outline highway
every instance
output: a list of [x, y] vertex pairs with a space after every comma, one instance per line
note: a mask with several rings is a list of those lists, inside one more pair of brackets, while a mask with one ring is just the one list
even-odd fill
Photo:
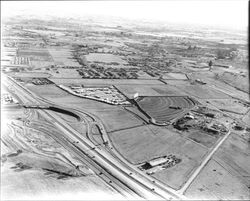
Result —
[[[141, 177], [138, 177], [136, 173], [131, 175], [131, 170], [125, 167], [110, 154], [106, 152], [99, 147], [95, 146], [92, 142], [87, 139], [83, 138], [81, 134], [76, 131], [57, 115], [53, 112], [48, 110], [42, 110], [42, 109], [38, 111], [47, 119], [51, 122], [59, 129], [62, 131], [62, 135], [68, 139], [78, 149], [82, 152], [82, 156], [88, 149], [88, 154], [94, 162], [102, 167], [106, 171], [111, 175], [120, 181], [128, 188], [134, 193], [140, 197], [146, 199], [181, 199], [178, 195], [173, 192], [169, 192], [161, 188], [150, 181]], [[31, 104], [38, 105], [47, 104], [49, 103], [44, 103], [41, 99], [25, 88], [17, 83], [12, 79], [10, 77], [9, 81], [16, 90], [16, 94], [22, 97], [21, 99], [23, 100], [25, 104]]]
[[73, 150], [73, 154], [83, 163], [81, 164], [87, 164], [87, 166], [91, 167], [92, 171], [94, 171], [103, 181], [107, 183], [114, 189], [122, 195], [126, 197], [127, 198], [135, 198], [136, 196], [134, 192], [130, 192], [132, 190], [124, 186], [125, 185], [111, 175], [106, 171], [99, 165], [94, 162], [90, 156], [89, 151], [89, 150], [84, 151], [80, 150], [66, 139], [67, 138], [63, 137], [59, 131], [55, 131], [55, 128], [50, 125], [45, 125], [44, 123], [38, 122], [33, 122], [35, 121], [28, 123], [30, 124], [25, 126], [40, 128], [39, 129], [39, 131], [47, 134], [51, 137], [57, 141], [64, 147], [68, 149]]

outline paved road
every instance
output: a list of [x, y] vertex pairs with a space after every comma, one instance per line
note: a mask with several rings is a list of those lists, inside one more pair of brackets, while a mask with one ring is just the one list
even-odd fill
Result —
[[[146, 182], [140, 178], [135, 178], [130, 176], [129, 171], [124, 167], [119, 164], [114, 158], [100, 150], [92, 143], [82, 138], [81, 134], [76, 131], [69, 126], [59, 117], [53, 112], [49, 111], [42, 111], [45, 117], [49, 119], [55, 125], [61, 130], [62, 130], [64, 134], [68, 136], [69, 139], [73, 141], [77, 141], [77, 147], [82, 150], [88, 149], [92, 156], [94, 161], [98, 162], [100, 164], [114, 176], [118, 178], [140, 196], [147, 199], [178, 199], [178, 196], [174, 195], [171, 193], [166, 191], [159, 188], [153, 184]], [[28, 90], [19, 85], [14, 81], [12, 79], [12, 83], [16, 86], [17, 92], [18, 90], [21, 95], [25, 94], [24, 99], [32, 100], [32, 104], [41, 104], [41, 101], [37, 101], [36, 97], [32, 97], [32, 92], [30, 95]]]
[[178, 192], [181, 194], [183, 194], [191, 184], [198, 175], [202, 170], [208, 162], [212, 157], [213, 155], [218, 149], [222, 144], [228, 137], [230, 135], [230, 131], [228, 131], [228, 132], [219, 142], [210, 152], [203, 161], [200, 165], [191, 176], [184, 185]]

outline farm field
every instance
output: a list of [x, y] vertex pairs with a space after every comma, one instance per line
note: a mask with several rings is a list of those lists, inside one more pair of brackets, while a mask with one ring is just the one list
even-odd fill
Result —
[[[99, 117], [104, 123], [108, 132], [140, 125], [143, 123], [140, 119], [135, 117], [134, 115], [127, 111], [119, 108], [119, 107], [96, 101], [78, 97], [71, 95], [64, 91], [54, 85], [47, 85], [50, 87], [38, 86], [29, 86], [28, 88], [32, 91], [45, 98], [58, 104], [65, 105], [69, 107], [72, 107], [87, 111]], [[36, 92], [38, 89], [38, 93]]]
[[186, 94], [184, 93], [179, 91], [176, 87], [163, 84], [155, 85], [143, 85], [135, 84], [131, 86], [132, 85], [116, 85], [117, 88], [125, 95], [130, 98], [134, 98], [133, 97], [137, 92], [139, 96], [181, 96]]
[[163, 79], [169, 80], [167, 79], [171, 80], [173, 79], [176, 80], [174, 79], [179, 80], [187, 80], [187, 76], [185, 74], [179, 73], [166, 73], [168, 74], [164, 74], [162, 78]]
[[[163, 128], [151, 125], [146, 125], [138, 127], [110, 133], [110, 137], [114, 145], [117, 149], [129, 161], [134, 164], [138, 164], [156, 157], [166, 154], [170, 154], [174, 151], [175, 153], [179, 151], [181, 153], [185, 154], [189, 157], [198, 160], [202, 158], [206, 152], [207, 149], [193, 142], [183, 138], [177, 133], [173, 131]], [[182, 144], [182, 147], [177, 145]], [[148, 147], [147, 150], [143, 148]], [[194, 151], [195, 149], [200, 151]], [[188, 150], [189, 146], [191, 148]]]
[[206, 132], [198, 131], [190, 131], [190, 134], [188, 134], [188, 138], [209, 148], [213, 147], [216, 142], [217, 142], [218, 138], [212, 136], [205, 133]]
[[101, 110], [93, 109], [89, 109], [88, 111], [95, 115], [99, 117], [100, 119], [104, 124], [105, 128], [107, 131], [108, 132], [117, 131], [115, 130], [125, 129], [133, 127], [135, 127], [143, 125], [143, 122], [127, 111], [122, 109], [116, 108], [114, 109], [105, 109]]
[[249, 190], [244, 183], [240, 181], [237, 177], [226, 170], [218, 163], [214, 160], [210, 160], [209, 162], [198, 176], [197, 178], [186, 191], [185, 195], [194, 199], [217, 200], [221, 199], [222, 200], [248, 200], [250, 196]]
[[177, 189], [181, 187], [188, 177], [188, 176], [193, 170], [201, 161], [207, 152], [206, 148], [180, 136], [179, 134], [167, 129], [155, 126], [147, 125], [138, 127], [109, 133], [110, 138], [113, 144], [117, 151], [121, 153], [130, 163], [135, 164], [140, 164], [158, 157], [166, 155], [173, 154], [182, 160], [180, 163], [173, 167], [157, 172], [153, 176], [170, 186]]
[[26, 72], [20, 73], [21, 72], [17, 73], [13, 73], [9, 74], [15, 77], [25, 78], [23, 79], [28, 78], [37, 78], [35, 77], [40, 78], [46, 78], [50, 77], [50, 74], [49, 73], [37, 72]]
[[60, 89], [60, 88], [53, 84], [47, 85], [41, 85], [27, 84], [26, 87], [33, 92], [42, 97], [46, 98], [50, 98], [63, 97], [68, 95], [68, 93]]
[[246, 106], [238, 100], [236, 99], [209, 99], [208, 102], [213, 105], [219, 109], [222, 109], [223, 111], [227, 111], [229, 112], [241, 114], [243, 115], [248, 111], [249, 107]]
[[146, 122], [149, 122], [148, 116], [147, 118], [143, 113], [139, 111], [137, 107], [133, 106], [134, 107], [129, 106], [131, 107], [125, 107], [127, 111], [128, 110], [129, 111], [136, 116], [140, 117], [142, 119]]
[[77, 71], [75, 70], [77, 69], [68, 69], [60, 68], [55, 71], [57, 72], [50, 72], [50, 73], [53, 77], [54, 78], [76, 78], [80, 79], [81, 77]]
[[32, 60], [30, 65], [35, 69], [36, 69], [46, 68], [47, 66], [47, 68], [55, 64], [54, 63], [53, 61], [46, 61]]
[[195, 79], [199, 79], [204, 80], [207, 84], [208, 85], [212, 88], [217, 89], [217, 90], [225, 93], [236, 98], [241, 98], [241, 99], [249, 101], [249, 94], [242, 91], [238, 90], [234, 87], [222, 82], [216, 78], [215, 74], [213, 73], [203, 72], [205, 73], [198, 72], [196, 73], [191, 73], [193, 74], [189, 75], [190, 79], [194, 80]]
[[230, 72], [225, 72], [219, 76], [219, 79], [228, 84], [238, 89], [247, 93], [249, 93], [249, 80], [248, 73], [242, 74], [244, 75], [239, 74], [235, 74]]
[[[182, 80], [178, 79], [180, 80], [172, 79], [167, 79], [169, 80], [164, 79], [164, 82], [170, 86], [176, 86], [180, 85], [180, 86], [184, 85], [188, 86], [192, 86], [191, 82], [188, 80]], [[182, 93], [184, 93], [183, 91]]]
[[212, 88], [205, 85], [192, 85], [188, 86], [182, 85], [177, 85], [179, 86], [175, 86], [181, 91], [183, 91], [191, 95], [201, 99], [228, 99], [231, 97], [217, 90]]
[[239, 135], [232, 133], [229, 137], [224, 143], [217, 151], [215, 156], [217, 157], [230, 167], [236, 172], [243, 177], [247, 178], [246, 179], [250, 176], [250, 172], [249, 168], [250, 164], [250, 157], [249, 142], [239, 136]]
[[69, 84], [83, 84], [87, 86], [91, 86], [100, 85], [104, 86], [115, 85], [152, 85], [156, 85], [163, 84], [163, 83], [157, 80], [147, 80], [129, 79], [59, 79], [51, 78], [50, 80], [59, 85], [60, 84], [66, 85]]
[[193, 160], [185, 156], [181, 156], [182, 160], [181, 162], [182, 164], [175, 165], [174, 167], [170, 167], [170, 168], [159, 171], [152, 175], [152, 177], [157, 179], [158, 180], [175, 189], [176, 190], [180, 189], [181, 187], [184, 183], [189, 177], [193, 170], [197, 165], [197, 163]]
[[90, 62], [95, 62], [93, 61], [108, 63], [115, 62], [123, 64], [127, 63], [119, 57], [121, 56], [118, 56], [111, 54], [96, 53], [92, 53], [88, 55], [85, 55], [86, 59]]
[[55, 64], [57, 65], [70, 66], [81, 67], [79, 63], [72, 58], [73, 57], [71, 52], [70, 47], [66, 48], [48, 48], [48, 50], [52, 57]]
[[52, 58], [47, 49], [38, 48], [40, 49], [31, 48], [33, 49], [18, 49], [17, 54], [18, 57], [30, 57], [32, 61], [33, 60], [37, 60], [52, 61]]

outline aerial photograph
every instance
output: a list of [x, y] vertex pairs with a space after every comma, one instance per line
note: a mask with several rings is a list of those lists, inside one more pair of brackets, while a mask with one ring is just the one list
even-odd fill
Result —
[[248, 0], [220, 0], [216, 1], [174, 0], [152, 1], [1, 1], [1, 151], [0, 200], [168, 200], [250, 200], [250, 114], [248, 26]]

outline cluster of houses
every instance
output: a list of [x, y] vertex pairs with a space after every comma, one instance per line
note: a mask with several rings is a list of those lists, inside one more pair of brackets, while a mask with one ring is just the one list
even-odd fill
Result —
[[106, 87], [96, 87], [86, 88], [83, 86], [82, 85], [78, 86], [69, 86], [59, 85], [61, 88], [69, 92], [74, 95], [82, 97], [100, 101], [108, 103], [114, 105], [128, 105], [131, 103], [125, 99], [127, 98], [119, 92], [114, 86]]

